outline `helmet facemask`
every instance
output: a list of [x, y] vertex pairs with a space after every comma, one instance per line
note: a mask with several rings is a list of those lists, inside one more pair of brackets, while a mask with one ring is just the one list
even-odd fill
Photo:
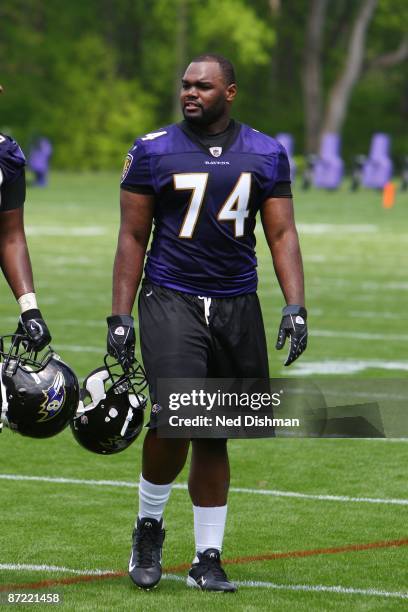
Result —
[[147, 386], [146, 376], [142, 366], [135, 361], [126, 373], [119, 364], [106, 354], [104, 361], [104, 366], [94, 370], [85, 378], [81, 392], [81, 400], [71, 428], [76, 439], [83, 447], [90, 451], [102, 454], [111, 454], [119, 452], [128, 447], [138, 436], [143, 426], [143, 411], [147, 403], [145, 396], [141, 393]]

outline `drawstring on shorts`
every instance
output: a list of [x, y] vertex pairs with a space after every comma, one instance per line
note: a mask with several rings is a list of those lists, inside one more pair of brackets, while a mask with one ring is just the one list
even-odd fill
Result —
[[211, 307], [212, 297], [198, 296], [198, 300], [199, 299], [204, 301], [204, 315], [207, 326], [209, 325], [210, 307]]

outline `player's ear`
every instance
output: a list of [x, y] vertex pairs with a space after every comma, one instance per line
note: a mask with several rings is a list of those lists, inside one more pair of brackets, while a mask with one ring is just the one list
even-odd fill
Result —
[[235, 83], [233, 83], [229, 85], [226, 90], [226, 99], [228, 102], [232, 102], [234, 99], [237, 93], [237, 87]]

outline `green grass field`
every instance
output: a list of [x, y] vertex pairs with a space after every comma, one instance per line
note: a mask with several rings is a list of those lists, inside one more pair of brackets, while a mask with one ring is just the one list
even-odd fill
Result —
[[[68, 431], [45, 441], [25, 439], [6, 430], [0, 436], [0, 491], [2, 522], [0, 533], [0, 589], [60, 593], [63, 610], [294, 610], [401, 610], [407, 607], [408, 444], [402, 440], [290, 439], [230, 441], [232, 480], [224, 552], [230, 577], [242, 584], [236, 595], [228, 596], [190, 592], [182, 580], [187, 572], [179, 566], [191, 561], [193, 554], [193, 517], [187, 491], [181, 486], [173, 491], [166, 513], [167, 532], [163, 562], [168, 574], [156, 590], [147, 593], [134, 589], [126, 575], [132, 526], [136, 514], [141, 438], [128, 451], [113, 457], [94, 456], [78, 446]], [[310, 334], [308, 351], [285, 373], [282, 366], [284, 355], [274, 350], [282, 300], [262, 234], [258, 235], [260, 293], [267, 332], [272, 376], [332, 374], [375, 385], [380, 378], [398, 380], [401, 386], [408, 370], [407, 345], [407, 247], [408, 195], [398, 194], [394, 209], [382, 210], [380, 194], [366, 191], [351, 194], [346, 188], [335, 193], [313, 191], [296, 194], [296, 211], [305, 265]], [[110, 308], [111, 275], [119, 218], [115, 175], [53, 175], [49, 189], [29, 191], [25, 217], [40, 306], [52, 331], [54, 347], [82, 378], [101, 363], [105, 342], [105, 318]], [[18, 312], [10, 292], [0, 278], [1, 333], [14, 331]], [[181, 485], [187, 481], [187, 469], [177, 479]], [[118, 575], [96, 577], [97, 570]], [[41, 581], [51, 581], [40, 591]]]

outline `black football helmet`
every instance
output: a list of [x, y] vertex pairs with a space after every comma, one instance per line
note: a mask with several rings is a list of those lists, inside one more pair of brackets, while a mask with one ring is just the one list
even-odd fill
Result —
[[71, 428], [75, 438], [85, 449], [100, 454], [113, 454], [123, 451], [137, 438], [143, 426], [143, 411], [147, 403], [146, 397], [141, 393], [147, 386], [146, 376], [143, 367], [135, 360], [132, 364], [129, 371], [125, 372], [119, 363], [106, 354], [104, 358], [104, 366], [94, 370], [85, 378], [81, 392], [81, 398], [77, 412], [71, 424]]
[[76, 376], [72, 369], [49, 347], [40, 354], [27, 349], [26, 335], [15, 334], [0, 337], [0, 373], [1, 395], [0, 432], [3, 424], [13, 431], [25, 436], [36, 438], [45, 438], [53, 436], [60, 432], [70, 423], [77, 408], [79, 400], [79, 384]]

